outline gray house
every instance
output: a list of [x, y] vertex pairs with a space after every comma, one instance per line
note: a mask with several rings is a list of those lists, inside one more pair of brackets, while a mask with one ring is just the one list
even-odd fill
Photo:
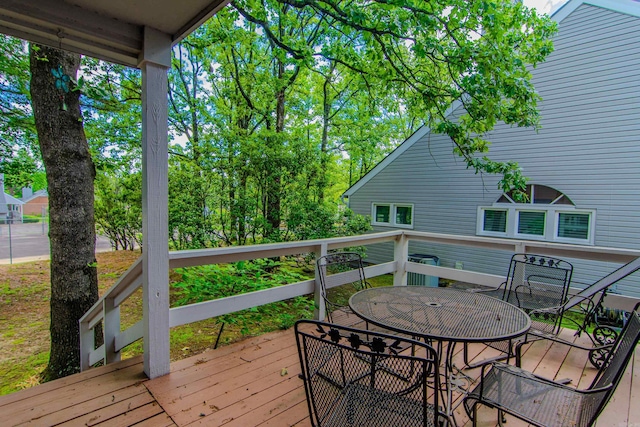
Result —
[[[496, 160], [513, 160], [518, 162], [529, 179], [530, 203], [515, 203], [509, 194], [503, 194], [497, 187], [498, 177], [475, 175], [452, 151], [452, 142], [445, 136], [431, 133], [429, 127], [422, 127], [364, 177], [345, 192], [350, 208], [360, 214], [370, 215], [375, 232], [401, 227], [424, 231], [479, 236], [489, 236], [636, 249], [640, 249], [640, 2], [631, 0], [570, 0], [551, 16], [560, 24], [554, 39], [555, 50], [545, 62], [532, 71], [534, 85], [544, 100], [539, 104], [542, 130], [498, 125], [487, 137], [492, 143], [490, 155]], [[510, 254], [437, 246], [416, 246], [410, 252], [438, 256], [441, 265], [497, 274], [506, 274]], [[574, 265], [574, 286], [593, 281], [617, 266], [569, 259]], [[616, 285], [612, 290], [630, 296], [640, 296], [640, 277], [632, 277]], [[387, 260], [390, 248], [370, 248], [367, 259], [374, 262]], [[459, 103], [450, 108], [451, 115], [461, 115], [462, 109]]]
[[0, 224], [4, 224], [9, 221], [14, 222], [22, 222], [22, 217], [23, 213], [22, 209], [24, 202], [4, 192], [4, 174], [0, 173]]

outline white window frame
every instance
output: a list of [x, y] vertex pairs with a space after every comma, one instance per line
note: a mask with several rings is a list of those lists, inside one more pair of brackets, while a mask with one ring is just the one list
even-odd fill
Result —
[[[550, 214], [549, 209], [535, 209], [527, 207], [525, 208], [515, 208], [515, 226], [514, 231], [515, 237], [524, 239], [541, 240], [545, 240], [547, 226], [549, 215]], [[541, 235], [535, 234], [531, 234], [523, 233], [519, 232], [520, 216], [521, 212], [527, 212], [536, 213], [541, 212], [545, 214], [545, 223]]]
[[[377, 226], [395, 227], [397, 228], [414, 229], [414, 219], [415, 213], [414, 204], [408, 203], [372, 203], [371, 212], [371, 224]], [[407, 207], [411, 208], [411, 224], [400, 224], [396, 223], [397, 209], [399, 207]], [[380, 222], [376, 221], [376, 208], [379, 206], [389, 206], [390, 210], [389, 215], [389, 222]]]
[[[508, 237], [509, 224], [512, 214], [511, 210], [506, 207], [491, 206], [489, 207], [478, 207], [477, 222], [477, 234], [480, 235], [496, 237]], [[506, 211], [506, 232], [500, 232], [489, 230], [484, 230], [484, 210], [499, 211]]]
[[594, 243], [594, 225], [596, 222], [596, 212], [593, 210], [586, 210], [577, 209], [573, 210], [557, 210], [554, 214], [554, 227], [553, 234], [556, 242], [569, 243], [584, 244], [585, 239], [579, 239], [562, 237], [558, 236], [560, 220], [559, 222], [560, 213], [565, 213], [584, 214], [589, 215], [589, 224], [586, 242], [591, 245], [595, 244]]
[[[533, 240], [579, 244], [594, 245], [594, 233], [596, 214], [596, 210], [578, 209], [572, 206], [562, 205], [509, 204], [511, 203], [496, 203], [491, 206], [478, 206], [476, 234], [483, 236], [501, 237], [508, 238]], [[560, 213], [572, 213], [589, 215], [589, 226], [587, 239], [564, 238], [558, 236], [559, 226], [559, 219]], [[543, 235], [534, 235], [518, 233], [518, 220], [520, 211], [545, 211], [546, 213], [544, 232]], [[484, 231], [484, 210], [507, 210], [507, 216], [506, 232]]]

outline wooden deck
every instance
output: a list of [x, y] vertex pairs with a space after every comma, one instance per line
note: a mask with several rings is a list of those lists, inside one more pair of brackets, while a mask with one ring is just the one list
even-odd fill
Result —
[[[300, 371], [293, 329], [253, 338], [172, 363], [171, 374], [149, 381], [142, 372], [142, 358], [137, 358], [94, 369], [6, 396], [0, 396], [0, 426], [159, 426], [223, 426], [227, 427], [276, 426], [310, 427], [302, 380], [298, 376]], [[546, 377], [572, 379], [572, 385], [582, 388], [587, 387], [596, 372], [582, 351], [541, 341], [528, 347], [523, 360], [524, 367]], [[640, 405], [630, 403], [640, 401], [640, 373], [632, 368], [640, 361], [640, 356], [637, 352], [613, 398], [598, 421], [598, 427], [617, 427], [640, 424]], [[489, 409], [481, 409], [479, 426], [496, 426], [496, 412]], [[471, 346], [471, 354], [480, 359], [491, 356], [492, 350], [480, 345]], [[467, 426], [471, 425], [460, 406], [457, 411], [458, 424]], [[527, 425], [509, 416], [508, 426], [513, 427]], [[477, 378], [481, 369], [466, 372]], [[563, 337], [572, 337], [572, 331], [563, 331]], [[462, 354], [458, 353], [458, 366], [462, 366]]]

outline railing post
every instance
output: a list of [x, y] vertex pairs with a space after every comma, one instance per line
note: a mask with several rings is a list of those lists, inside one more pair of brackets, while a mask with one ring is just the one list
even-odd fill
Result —
[[406, 278], [406, 264], [408, 257], [408, 248], [409, 240], [404, 233], [397, 237], [394, 243], [394, 260], [396, 264], [396, 270], [394, 273], [393, 286], [406, 286], [407, 283]]
[[103, 324], [104, 338], [104, 346], [105, 364], [116, 362], [121, 360], [121, 352], [115, 350], [115, 338], [120, 332], [120, 306], [114, 306], [114, 298], [106, 298], [103, 300], [104, 320]]
[[94, 330], [90, 328], [88, 319], [80, 322], [79, 328], [80, 330], [80, 368], [82, 372], [90, 368], [90, 364], [89, 364], [91, 352], [95, 349], [95, 341]]
[[[315, 252], [315, 269], [314, 267], [315, 275], [314, 298], [314, 318], [317, 320], [324, 320], [326, 315], [326, 311], [325, 302], [321, 295], [320, 272], [318, 266], [317, 261], [321, 256], [325, 256], [328, 252], [328, 248], [327, 243], [323, 243], [317, 248], [320, 249]], [[326, 274], [326, 270], [324, 273]]]

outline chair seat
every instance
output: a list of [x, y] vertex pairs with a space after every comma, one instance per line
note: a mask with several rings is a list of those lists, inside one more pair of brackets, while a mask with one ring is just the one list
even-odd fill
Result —
[[481, 402], [488, 406], [499, 409], [508, 409], [508, 412], [535, 425], [553, 427], [574, 427], [578, 425], [584, 425], [580, 421], [581, 414], [585, 405], [593, 402], [597, 394], [604, 394], [606, 390], [593, 393], [584, 393], [570, 387], [539, 378], [528, 372], [514, 366], [502, 363], [495, 363], [490, 370], [482, 380], [482, 385], [478, 385], [466, 398], [465, 403], [468, 412], [471, 413], [473, 405], [480, 400], [480, 393], [482, 393]]
[[405, 427], [418, 426], [424, 426], [423, 418], [428, 416], [427, 425], [434, 426], [433, 409], [431, 405], [424, 406], [423, 402], [396, 394], [374, 389], [358, 384], [350, 384], [344, 390], [338, 402], [336, 402], [335, 409], [323, 425], [334, 427], [378, 427], [401, 426]]

